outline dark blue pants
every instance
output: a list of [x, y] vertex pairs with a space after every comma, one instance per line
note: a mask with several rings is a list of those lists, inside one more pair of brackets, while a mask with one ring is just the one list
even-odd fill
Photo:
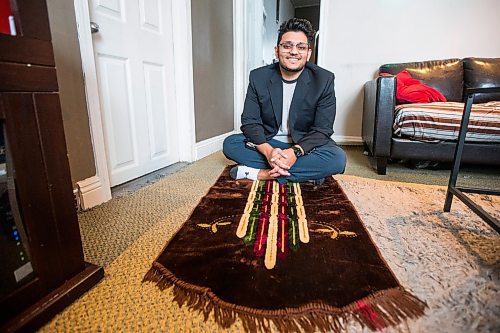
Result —
[[[336, 174], [343, 173], [346, 165], [346, 153], [332, 141], [327, 144], [315, 148], [307, 154], [298, 158], [294, 165], [289, 169], [290, 176], [282, 176], [277, 179], [280, 183], [288, 181], [293, 182], [302, 182], [322, 178]], [[239, 164], [258, 169], [271, 169], [264, 155], [256, 150], [249, 148], [245, 145], [245, 136], [242, 134], [233, 134], [225, 139], [223, 145], [223, 153], [229, 159], [234, 161]], [[273, 147], [284, 149], [290, 148], [292, 144], [286, 143], [272, 139], [267, 142]]]

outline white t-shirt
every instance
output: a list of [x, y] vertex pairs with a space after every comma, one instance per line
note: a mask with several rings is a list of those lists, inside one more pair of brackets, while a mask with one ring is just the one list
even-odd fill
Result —
[[283, 99], [282, 118], [281, 125], [277, 134], [272, 138], [280, 141], [289, 143], [293, 143], [289, 134], [289, 111], [293, 96], [297, 81], [298, 80], [288, 81], [283, 80]]

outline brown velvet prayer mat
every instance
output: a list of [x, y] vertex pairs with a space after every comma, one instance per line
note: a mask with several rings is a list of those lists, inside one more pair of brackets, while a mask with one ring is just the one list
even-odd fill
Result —
[[361, 325], [377, 330], [398, 324], [409, 318], [416, 318], [423, 315], [426, 304], [413, 296], [401, 286], [380, 255], [351, 203], [332, 176], [320, 187], [307, 183], [293, 183], [281, 184], [271, 181], [235, 181], [228, 176], [228, 166], [152, 265], [144, 280], [156, 282], [161, 290], [172, 287], [175, 301], [203, 313], [206, 321], [211, 312], [219, 326], [227, 328], [239, 317], [247, 331], [271, 331], [271, 321], [281, 332], [313, 330], [340, 332], [347, 320], [357, 320]]

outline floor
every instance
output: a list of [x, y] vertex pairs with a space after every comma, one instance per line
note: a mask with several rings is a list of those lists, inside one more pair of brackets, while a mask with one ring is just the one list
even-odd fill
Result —
[[111, 189], [111, 193], [113, 198], [120, 197], [136, 191], [137, 190], [147, 185], [152, 184], [164, 177], [171, 174], [175, 173], [181, 170], [190, 164], [186, 162], [179, 162], [174, 164], [153, 172], [130, 181], [116, 186]]

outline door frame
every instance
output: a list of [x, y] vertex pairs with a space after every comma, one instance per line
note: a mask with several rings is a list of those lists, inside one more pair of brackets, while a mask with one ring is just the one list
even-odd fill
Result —
[[[88, 0], [74, 0], [75, 13], [81, 56], [87, 105], [96, 170], [96, 175], [81, 181], [77, 182], [76, 196], [82, 209], [87, 209], [107, 201], [111, 199], [109, 172], [107, 167], [106, 152], [103, 129], [103, 115], [100, 107], [96, 68], [90, 25], [89, 5]], [[175, 97], [175, 104], [177, 119], [179, 154], [180, 161], [194, 162], [195, 158], [195, 125], [193, 75], [191, 13], [191, 0], [172, 0], [172, 19], [174, 54], [174, 82], [176, 88]]]
[[248, 20], [248, 4], [246, 0], [242, 1], [237, 0], [233, 0], [233, 56], [234, 78], [234, 104], [233, 115], [234, 129], [232, 133], [240, 133], [241, 119], [248, 82], [248, 56], [247, 54], [249, 34], [248, 28], [246, 23]]

